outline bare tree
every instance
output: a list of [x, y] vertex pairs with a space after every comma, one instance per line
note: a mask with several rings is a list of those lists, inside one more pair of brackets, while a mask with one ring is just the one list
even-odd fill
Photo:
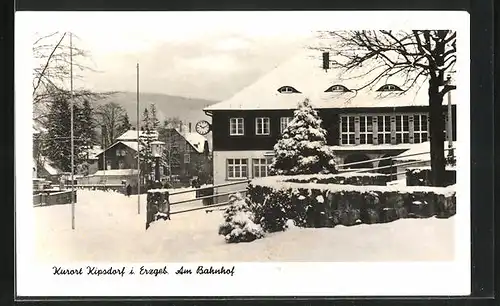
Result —
[[124, 119], [127, 115], [127, 114], [124, 108], [120, 105], [114, 102], [107, 103], [97, 106], [94, 112], [96, 124], [101, 128], [101, 136], [103, 141], [103, 145], [108, 145], [112, 144], [121, 133], [126, 132], [122, 130]]
[[[69, 95], [69, 84], [71, 76], [71, 63], [73, 67], [73, 78], [77, 80], [82, 78], [81, 72], [86, 70], [91, 71], [97, 71], [89, 66], [84, 64], [85, 60], [90, 59], [90, 53], [87, 51], [78, 47], [74, 44], [70, 46], [68, 33], [53, 32], [47, 35], [36, 34], [33, 44], [33, 54], [35, 61], [35, 67], [33, 70], [33, 90], [32, 94], [34, 111], [33, 118], [37, 123], [44, 124], [46, 119], [46, 112], [55, 96], [61, 95]], [[85, 99], [90, 101], [94, 101], [106, 97], [112, 93], [78, 89], [73, 91], [73, 98], [80, 100]], [[74, 34], [73, 37], [78, 38]]]
[[354, 90], [360, 90], [375, 84], [382, 79], [398, 75], [404, 79], [406, 89], [400, 93], [405, 95], [409, 89], [422, 84], [427, 81], [428, 85], [430, 128], [432, 182], [433, 186], [443, 186], [446, 161], [444, 154], [444, 129], [443, 98], [446, 93], [456, 88], [447, 81], [447, 74], [452, 71], [456, 61], [456, 32], [449, 30], [425, 30], [399, 31], [381, 30], [379, 31], [344, 31], [320, 32], [320, 37], [334, 43], [325, 48], [314, 47], [314, 49], [327, 49], [333, 53], [333, 60], [331, 61], [333, 68], [340, 68], [349, 73], [362, 67], [372, 67], [367, 70], [363, 69], [363, 76], [369, 75], [366, 82]]

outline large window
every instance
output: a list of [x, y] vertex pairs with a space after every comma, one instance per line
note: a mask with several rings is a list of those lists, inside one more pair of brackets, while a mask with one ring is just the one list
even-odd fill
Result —
[[360, 130], [360, 144], [372, 144], [373, 142], [373, 129], [372, 116], [360, 116], [360, 122], [359, 120], [360, 127], [359, 132]]
[[270, 118], [266, 117], [260, 117], [256, 118], [256, 135], [270, 135]]
[[230, 179], [238, 179], [247, 178], [248, 176], [248, 160], [246, 159], [227, 159], [227, 178]]
[[342, 116], [341, 119], [341, 143], [344, 144], [355, 144], [355, 116]]
[[397, 115], [395, 116], [396, 138], [396, 142], [397, 144], [402, 143], [410, 143], [409, 122], [409, 116], [407, 115]]
[[420, 114], [422, 115], [414, 115], [413, 117], [414, 131], [413, 135], [414, 139], [414, 143], [418, 143], [425, 142], [428, 140], [428, 119], [427, 115]]
[[242, 118], [230, 118], [230, 135], [233, 136], [244, 135], [244, 119]]
[[391, 116], [386, 115], [384, 116], [378, 116], [377, 119], [377, 129], [378, 127], [377, 133], [378, 143], [381, 144], [390, 144], [391, 142]]
[[280, 133], [282, 134], [287, 126], [289, 125], [293, 118], [294, 117], [281, 117], [280, 120]]
[[254, 159], [252, 160], [253, 168], [253, 177], [255, 178], [260, 177], [264, 177], [268, 176], [268, 172], [269, 166], [272, 162], [272, 158], [261, 158], [259, 159]]

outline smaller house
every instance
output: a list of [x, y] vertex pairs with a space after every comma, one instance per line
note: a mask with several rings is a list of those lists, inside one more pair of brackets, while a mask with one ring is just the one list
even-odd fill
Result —
[[[151, 137], [151, 140], [159, 140], [165, 142], [165, 153], [168, 167], [162, 167], [161, 172], [166, 176], [177, 176], [187, 181], [193, 176], [199, 175], [199, 173], [212, 173], [208, 142], [206, 138], [196, 133], [190, 132], [190, 124], [188, 128], [169, 128], [163, 131], [161, 135], [157, 132], [154, 132], [146, 134], [143, 130], [139, 132], [139, 139]], [[138, 147], [136, 130], [129, 130], [117, 138], [115, 143], [110, 146], [96, 155], [97, 159], [98, 170], [96, 174], [101, 172], [106, 176], [116, 170], [126, 170], [137, 169], [137, 157]]]

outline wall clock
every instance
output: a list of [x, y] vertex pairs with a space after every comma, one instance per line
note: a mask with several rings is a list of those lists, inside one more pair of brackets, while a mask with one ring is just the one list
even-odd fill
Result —
[[208, 121], [204, 120], [197, 122], [195, 128], [198, 134], [203, 135], [204, 135], [208, 134], [211, 130], [212, 129], [211, 125]]

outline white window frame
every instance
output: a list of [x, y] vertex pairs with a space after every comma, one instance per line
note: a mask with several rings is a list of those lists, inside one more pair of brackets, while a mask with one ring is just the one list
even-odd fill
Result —
[[[408, 114], [396, 114], [395, 116], [394, 114], [396, 124], [395, 126], [396, 144], [403, 143], [410, 143], [410, 126], [409, 128], [410, 115]], [[407, 126], [405, 130], [404, 120], [406, 116], [406, 118]], [[397, 127], [399, 122], [401, 128], [399, 131]], [[405, 135], [407, 135], [407, 141], [405, 141]], [[398, 141], [398, 137], [400, 137], [401, 141]]]
[[[374, 143], [373, 136], [373, 125], [374, 119], [373, 121], [373, 116], [369, 115], [360, 115], [359, 118], [359, 126], [360, 124], [359, 131], [359, 143], [362, 144], [372, 144]], [[368, 124], [369, 119], [371, 122], [371, 124]], [[362, 124], [363, 119], [364, 120], [364, 124]]]
[[[344, 115], [340, 116], [340, 143], [343, 145], [352, 145], [356, 144], [356, 116], [352, 115]], [[352, 132], [349, 127], [351, 119], [353, 122], [353, 127]], [[347, 137], [347, 142], [344, 142], [343, 137], [345, 134]], [[345, 122], [346, 126], [346, 131], [343, 130], [343, 126]]]
[[236, 180], [247, 179], [248, 177], [248, 159], [244, 158], [229, 158], [227, 159], [226, 160], [226, 176], [227, 180]]
[[[255, 178], [261, 177], [265, 177], [269, 175], [269, 166], [270, 166], [272, 162], [272, 158], [266, 157], [262, 158], [253, 158], [252, 161], [252, 177]], [[264, 172], [264, 175], [261, 174]]]
[[240, 136], [244, 135], [244, 118], [230, 118], [229, 121], [229, 130], [230, 136]]
[[[422, 136], [425, 135], [426, 140], [424, 141], [429, 141], [429, 123], [428, 118], [429, 118], [428, 114], [414, 114], [413, 117], [413, 137], [414, 143], [420, 143], [424, 142]], [[419, 138], [418, 141], [414, 141], [417, 139], [415, 137], [417, 134]], [[418, 122], [418, 128], [414, 123]], [[421, 118], [425, 115], [425, 119]], [[423, 129], [425, 126], [425, 130]]]
[[[391, 115], [381, 114], [377, 116], [377, 128], [378, 128], [377, 132], [377, 136], [378, 144], [390, 144], [391, 142]], [[389, 141], [386, 141], [386, 135], [389, 135]], [[388, 122], [388, 130], [387, 127], [387, 123], [385, 122]]]
[[[270, 135], [270, 118], [268, 117], [256, 117], [255, 120], [255, 134], [259, 136], [263, 136]], [[259, 124], [260, 126], [260, 131], [259, 128]], [[266, 132], [266, 128], [267, 126], [267, 130]]]
[[293, 119], [293, 117], [281, 117], [280, 120], [280, 132], [282, 135], [285, 129], [290, 123]]
[[184, 153], [183, 160], [185, 164], [189, 164], [191, 161], [190, 157], [191, 157], [190, 153]]

